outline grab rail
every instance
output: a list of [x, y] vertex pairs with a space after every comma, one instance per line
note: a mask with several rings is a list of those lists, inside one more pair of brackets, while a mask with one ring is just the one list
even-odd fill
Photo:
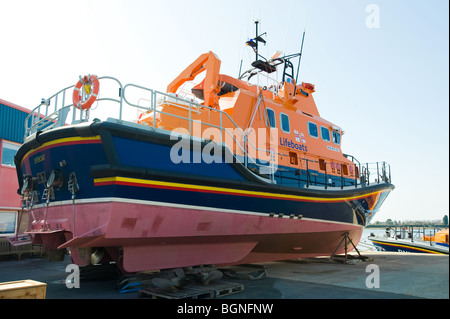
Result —
[[[330, 187], [337, 187], [342, 189], [345, 187], [365, 187], [371, 184], [391, 183], [390, 165], [385, 162], [363, 163], [365, 164], [340, 164], [339, 176], [335, 175], [329, 174], [332, 162], [321, 162], [316, 160], [305, 158], [301, 158], [300, 160], [305, 161], [306, 170], [306, 174], [302, 174], [300, 169], [295, 168], [291, 169], [278, 170], [275, 176], [281, 180], [286, 179], [297, 183], [300, 187], [303, 183], [307, 189], [311, 186], [321, 186], [327, 189]], [[352, 174], [345, 174], [343, 169], [344, 165], [348, 168], [352, 166], [354, 170]], [[315, 169], [311, 168], [311, 164], [319, 165], [323, 165], [323, 169]], [[318, 176], [319, 173], [323, 176], [314, 178], [311, 176]], [[379, 167], [385, 167], [380, 173]], [[363, 170], [359, 168], [363, 166]], [[338, 185], [334, 185], [336, 181]]]
[[[162, 114], [182, 119], [188, 121], [189, 131], [189, 135], [192, 137], [194, 120], [192, 116], [193, 112], [200, 114], [200, 108], [207, 109], [212, 112], [218, 112], [220, 119], [219, 125], [208, 123], [201, 124], [216, 128], [220, 131], [220, 144], [227, 145], [224, 141], [227, 134], [230, 137], [236, 146], [242, 152], [244, 159], [244, 165], [248, 168], [249, 161], [255, 165], [266, 168], [273, 182], [273, 174], [276, 170], [276, 165], [273, 160], [275, 158], [272, 150], [262, 149], [256, 147], [248, 137], [248, 133], [244, 132], [234, 121], [232, 117], [224, 111], [199, 104], [192, 99], [185, 99], [175, 95], [161, 92], [135, 84], [126, 84], [124, 87], [119, 80], [113, 77], [107, 76], [97, 78], [103, 84], [107, 80], [111, 80], [118, 85], [119, 97], [99, 96], [95, 103], [97, 103], [95, 108], [81, 110], [76, 107], [71, 102], [66, 102], [66, 94], [72, 95], [72, 91], [76, 85], [69, 86], [63, 89], [54, 94], [48, 99], [42, 99], [41, 103], [33, 109], [26, 118], [24, 123], [25, 131], [24, 140], [31, 135], [41, 131], [45, 131], [64, 126], [68, 123], [75, 124], [89, 121], [91, 114], [91, 110], [97, 108], [98, 103], [106, 101], [113, 102], [119, 104], [119, 110], [118, 119], [122, 122], [125, 111], [123, 107], [125, 105], [148, 112], [153, 112], [153, 119]], [[133, 88], [132, 87], [143, 91], [150, 95], [150, 107], [147, 107], [133, 103], [126, 96], [127, 89]], [[166, 98], [166, 103], [188, 111], [188, 117], [181, 116], [164, 112], [158, 108], [158, 98]], [[262, 164], [261, 160], [258, 162], [249, 155], [249, 149], [259, 152], [269, 152], [270, 156], [267, 164]], [[225, 118], [232, 124], [232, 128], [224, 127], [223, 123]], [[238, 157], [231, 151], [236, 160], [240, 161]], [[155, 119], [153, 123], [153, 128], [157, 128]], [[243, 146], [238, 142], [237, 138], [243, 141]], [[170, 102], [169, 99], [175, 99], [175, 103]], [[235, 136], [237, 131], [239, 136]]]
[[[269, 152], [270, 159], [274, 158], [272, 150], [262, 149], [255, 146], [244, 131], [238, 126], [230, 115], [224, 111], [199, 104], [192, 99], [186, 99], [169, 93], [165, 93], [131, 83], [124, 86], [122, 95], [124, 100], [128, 105], [153, 113], [152, 127], [156, 128], [156, 119], [158, 114], [162, 114], [188, 121], [188, 131], [190, 136], [193, 136], [193, 122], [198, 121], [193, 119], [192, 114], [194, 112], [200, 114], [200, 108], [207, 109], [211, 112], [215, 112], [219, 113], [219, 126], [208, 122], [203, 122], [200, 124], [210, 127], [217, 128], [220, 132], [220, 144], [228, 146], [225, 142], [225, 135], [229, 136], [237, 147], [241, 150], [244, 155], [244, 166], [248, 169], [249, 160], [255, 165], [267, 169], [272, 181], [274, 180], [273, 172], [277, 171], [272, 159], [267, 165], [258, 164], [249, 154], [249, 146], [256, 152]], [[149, 101], [151, 101], [151, 107], [145, 107], [129, 101], [126, 94], [128, 88], [134, 88], [143, 90], [147, 92], [151, 95]], [[158, 101], [162, 101], [161, 103], [189, 111], [187, 117], [165, 112], [157, 109]], [[243, 140], [243, 146], [238, 142], [233, 133], [237, 130]], [[232, 128], [223, 127], [224, 117], [232, 123]], [[231, 152], [236, 159], [239, 160], [235, 154]], [[176, 102], [170, 102], [170, 99], [174, 100]], [[233, 129], [232, 133], [229, 129]]]
[[[40, 104], [34, 108], [26, 118], [24, 122], [25, 133], [24, 140], [29, 136], [39, 131], [44, 131], [66, 125], [69, 114], [71, 113], [71, 119], [69, 123], [74, 124], [88, 121], [90, 117], [90, 109], [84, 110], [77, 109], [72, 103], [66, 103], [66, 92], [70, 90], [69, 95], [71, 98], [72, 91], [75, 86], [74, 84], [57, 92], [47, 99], [42, 99]], [[120, 81], [114, 77], [104, 76], [97, 79], [102, 80], [111, 80], [116, 82], [119, 86], [119, 99], [98, 96], [96, 104], [102, 101], [109, 101], [119, 103], [119, 120], [122, 120], [122, 96], [121, 98], [122, 85]]]
[[[66, 92], [71, 96], [74, 85], [64, 88], [47, 99], [42, 99], [41, 103], [31, 111], [25, 120], [25, 134], [24, 139], [39, 131], [44, 131], [64, 126], [68, 123], [74, 124], [88, 121], [91, 115], [91, 110], [95, 110], [100, 102], [112, 102], [119, 105], [118, 119], [122, 122], [125, 111], [124, 106], [129, 106], [138, 111], [152, 113], [153, 117], [152, 127], [156, 130], [156, 119], [162, 115], [172, 116], [188, 122], [188, 131], [190, 137], [194, 135], [193, 125], [199, 121], [193, 118], [193, 114], [200, 114], [202, 108], [219, 114], [219, 124], [205, 122], [200, 124], [219, 129], [220, 133], [220, 144], [230, 148], [227, 142], [227, 136], [231, 138], [228, 142], [232, 143], [230, 152], [236, 160], [240, 162], [247, 168], [256, 166], [262, 176], [266, 175], [275, 183], [275, 174], [278, 170], [278, 157], [284, 155], [274, 151], [271, 146], [267, 149], [258, 148], [249, 137], [251, 131], [243, 129], [237, 125], [232, 117], [225, 111], [200, 104], [192, 99], [181, 98], [177, 95], [161, 92], [142, 86], [130, 83], [124, 86], [117, 78], [106, 76], [97, 78], [102, 84], [109, 79], [118, 89], [118, 97], [98, 96], [95, 107], [85, 110], [80, 110], [70, 102], [66, 102]], [[391, 178], [390, 165], [385, 162], [360, 164], [353, 156], [344, 154], [347, 158], [351, 158], [354, 164], [354, 187], [367, 186], [371, 183], [390, 182]], [[319, 161], [303, 158], [306, 163], [306, 187], [319, 184], [322, 182], [312, 181], [311, 175], [314, 170], [309, 167], [313, 162], [317, 165]], [[161, 104], [170, 105], [188, 112], [187, 117], [175, 114], [163, 112]], [[322, 184], [325, 188], [329, 187], [328, 178], [330, 163], [323, 162], [325, 179]], [[132, 88], [140, 91], [138, 103], [130, 102], [129, 92]], [[342, 166], [340, 170], [341, 178], [341, 188], [345, 187], [348, 179], [344, 175]], [[268, 155], [268, 161], [251, 155], [259, 152]], [[150, 106], [138, 105], [143, 100], [148, 101]], [[224, 127], [225, 120], [231, 123], [231, 127]], [[236, 154], [232, 151], [235, 144]], [[280, 172], [280, 178], [292, 178], [284, 177]], [[299, 175], [297, 181], [302, 181]], [[269, 130], [269, 137], [273, 134]], [[241, 155], [237, 155], [239, 148]]]

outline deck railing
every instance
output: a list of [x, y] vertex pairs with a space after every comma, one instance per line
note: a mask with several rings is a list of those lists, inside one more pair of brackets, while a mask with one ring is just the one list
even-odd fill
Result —
[[[238, 126], [229, 114], [221, 110], [202, 105], [191, 99], [186, 99], [173, 94], [169, 94], [134, 84], [127, 84], [123, 86], [119, 80], [108, 76], [97, 78], [101, 84], [107, 79], [117, 83], [119, 98], [99, 96], [95, 102], [97, 107], [98, 103], [107, 101], [114, 102], [119, 105], [118, 120], [122, 122], [124, 115], [124, 106], [131, 107], [142, 112], [152, 113], [153, 119], [153, 129], [156, 129], [156, 119], [162, 115], [168, 115], [188, 122], [189, 136], [193, 136], [193, 126], [199, 122], [192, 117], [194, 113], [200, 114], [200, 108], [207, 109], [211, 112], [216, 112], [219, 116], [221, 122], [217, 125], [205, 122], [200, 124], [218, 129], [220, 133], [220, 144], [225, 145], [226, 135], [230, 138], [243, 155], [241, 160], [231, 152], [236, 160], [243, 163], [247, 169], [249, 163], [258, 166], [273, 182], [276, 169], [275, 153], [271, 150], [258, 148], [248, 137], [248, 133]], [[66, 123], [75, 124], [89, 121], [91, 117], [91, 109], [81, 110], [74, 106], [72, 102], [72, 92], [75, 84], [59, 91], [47, 99], [43, 99], [41, 103], [31, 111], [25, 121], [25, 138], [39, 131], [45, 131], [66, 125]], [[166, 104], [188, 111], [188, 117], [165, 112], [159, 107], [161, 99]], [[255, 154], [259, 152], [265, 152], [269, 153], [267, 164], [256, 160], [248, 154]], [[135, 101], [131, 102], [127, 94], [133, 89], [141, 91]], [[232, 124], [231, 128], [223, 125], [225, 119]], [[148, 102], [149, 105], [143, 105], [141, 101]], [[137, 95], [129, 94], [135, 97]]]
[[[276, 177], [280, 182], [284, 179], [293, 182], [297, 181], [303, 187], [318, 186], [343, 188], [349, 186], [362, 187], [377, 183], [391, 182], [390, 166], [386, 162], [368, 163], [362, 164], [351, 155], [343, 155], [352, 160], [353, 166], [348, 163], [346, 169], [352, 169], [354, 174], [345, 174], [343, 165], [325, 161], [321, 162], [306, 158], [298, 159], [306, 163], [306, 174], [297, 174], [293, 177], [278, 170], [278, 156], [287, 156], [278, 152], [276, 147], [267, 149], [259, 147], [249, 137], [249, 131], [238, 126], [230, 115], [222, 110], [205, 106], [198, 103], [193, 99], [188, 99], [172, 94], [161, 92], [142, 86], [134, 84], [123, 85], [118, 79], [107, 76], [98, 78], [103, 88], [105, 82], [113, 85], [109, 92], [118, 92], [118, 97], [103, 94], [99, 96], [91, 109], [81, 110], [74, 106], [72, 102], [72, 94], [75, 85], [64, 88], [47, 99], [43, 99], [41, 103], [31, 111], [25, 121], [25, 134], [24, 139], [39, 131], [44, 131], [64, 126], [68, 123], [73, 124], [88, 122], [92, 115], [90, 110], [96, 110], [100, 102], [113, 102], [118, 112], [117, 119], [123, 122], [126, 110], [134, 110], [136, 116], [138, 112], [149, 114], [153, 119], [152, 124], [153, 129], [157, 129], [157, 119], [164, 115], [173, 117], [187, 122], [189, 136], [194, 136], [194, 127], [199, 122], [193, 115], [201, 113], [200, 109], [207, 109], [211, 114], [216, 113], [220, 119], [218, 124], [203, 122], [201, 124], [217, 129], [220, 133], [220, 144], [229, 148], [234, 159], [256, 172], [265, 179], [274, 182]], [[164, 112], [161, 105], [171, 105], [181, 110], [187, 111], [187, 117], [175, 114]], [[336, 172], [340, 172], [340, 183], [329, 183], [329, 176], [336, 180]], [[267, 161], [257, 160], [255, 154], [268, 154]], [[311, 178], [318, 172], [324, 176], [323, 180]], [[332, 164], [339, 165], [339, 170], [333, 169]], [[225, 127], [224, 122], [231, 123], [231, 127]], [[322, 165], [322, 170], [311, 168]], [[236, 155], [232, 150], [234, 145], [236, 149]], [[260, 103], [258, 103], [253, 107], [258, 108]], [[237, 153], [244, 154], [238, 157]], [[226, 144], [232, 142], [233, 146]], [[268, 146], [265, 142], [264, 147]]]
[[[370, 185], [391, 182], [390, 165], [385, 162], [380, 162], [357, 164], [338, 164], [331, 162], [312, 160], [314, 159], [301, 158], [300, 160], [305, 162], [305, 169], [279, 169], [275, 174], [276, 180], [282, 183], [298, 187], [323, 187], [324, 189], [333, 188], [338, 188], [342, 189], [348, 187], [365, 187]], [[337, 168], [333, 169], [331, 165], [340, 166], [339, 171]], [[323, 169], [316, 169], [321, 165]], [[354, 171], [349, 173], [349, 170]]]

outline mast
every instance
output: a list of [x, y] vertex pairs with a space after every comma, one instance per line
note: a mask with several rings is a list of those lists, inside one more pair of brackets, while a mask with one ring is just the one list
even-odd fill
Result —
[[299, 71], [302, 55], [303, 46], [305, 34], [305, 29], [303, 32], [301, 47], [299, 55], [299, 59], [298, 64], [296, 77], [295, 82], [297, 84], [298, 77], [299, 73]]
[[255, 61], [258, 60], [258, 42], [260, 42], [256, 39], [258, 39], [258, 25], [260, 21], [259, 20], [255, 20], [256, 35], [255, 36], [256, 43], [255, 52], [256, 56], [255, 57]]
[[253, 39], [249, 39], [246, 43], [246, 45], [250, 46], [254, 51], [255, 53], [255, 61], [258, 61], [259, 56], [265, 60], [267, 59], [259, 55], [258, 46], [259, 48], [259, 42], [266, 44], [266, 40], [265, 40], [261, 37], [267, 33], [265, 32], [261, 34], [258, 34], [258, 25], [260, 22], [259, 20], [255, 20], [255, 27], [256, 33], [254, 38]]

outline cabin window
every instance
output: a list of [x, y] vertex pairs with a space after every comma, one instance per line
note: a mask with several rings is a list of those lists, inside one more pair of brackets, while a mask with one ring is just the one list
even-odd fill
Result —
[[10, 143], [5, 141], [4, 140], [2, 144], [1, 155], [1, 164], [4, 165], [15, 167], [14, 161], [14, 157], [16, 153], [20, 146], [21, 145]]
[[330, 140], [330, 133], [328, 128], [321, 126], [321, 136], [324, 141], [329, 142]]
[[316, 124], [311, 122], [308, 122], [308, 129], [309, 135], [315, 138], [318, 138], [318, 129]]
[[267, 107], [267, 110], [268, 120], [270, 122], [265, 124], [269, 124], [271, 128], [275, 128], [276, 126], [275, 118], [275, 114], [273, 110], [268, 108]]
[[332, 131], [332, 138], [334, 143], [338, 145], [340, 144], [340, 137], [341, 137], [339, 132], [335, 131]]
[[280, 119], [281, 127], [282, 131], [286, 133], [290, 133], [290, 131], [289, 118], [287, 114], [281, 113], [280, 114]]

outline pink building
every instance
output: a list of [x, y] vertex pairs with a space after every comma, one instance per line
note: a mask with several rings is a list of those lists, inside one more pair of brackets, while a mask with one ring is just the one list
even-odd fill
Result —
[[[13, 103], [0, 99], [0, 239], [4, 241], [4, 237], [14, 235], [17, 231], [19, 215], [21, 208], [21, 201], [20, 196], [17, 191], [18, 189], [18, 180], [14, 162], [14, 155], [19, 148], [23, 141], [25, 131], [24, 126], [24, 122], [30, 111]], [[24, 231], [26, 227], [27, 217], [25, 215], [19, 232]]]

